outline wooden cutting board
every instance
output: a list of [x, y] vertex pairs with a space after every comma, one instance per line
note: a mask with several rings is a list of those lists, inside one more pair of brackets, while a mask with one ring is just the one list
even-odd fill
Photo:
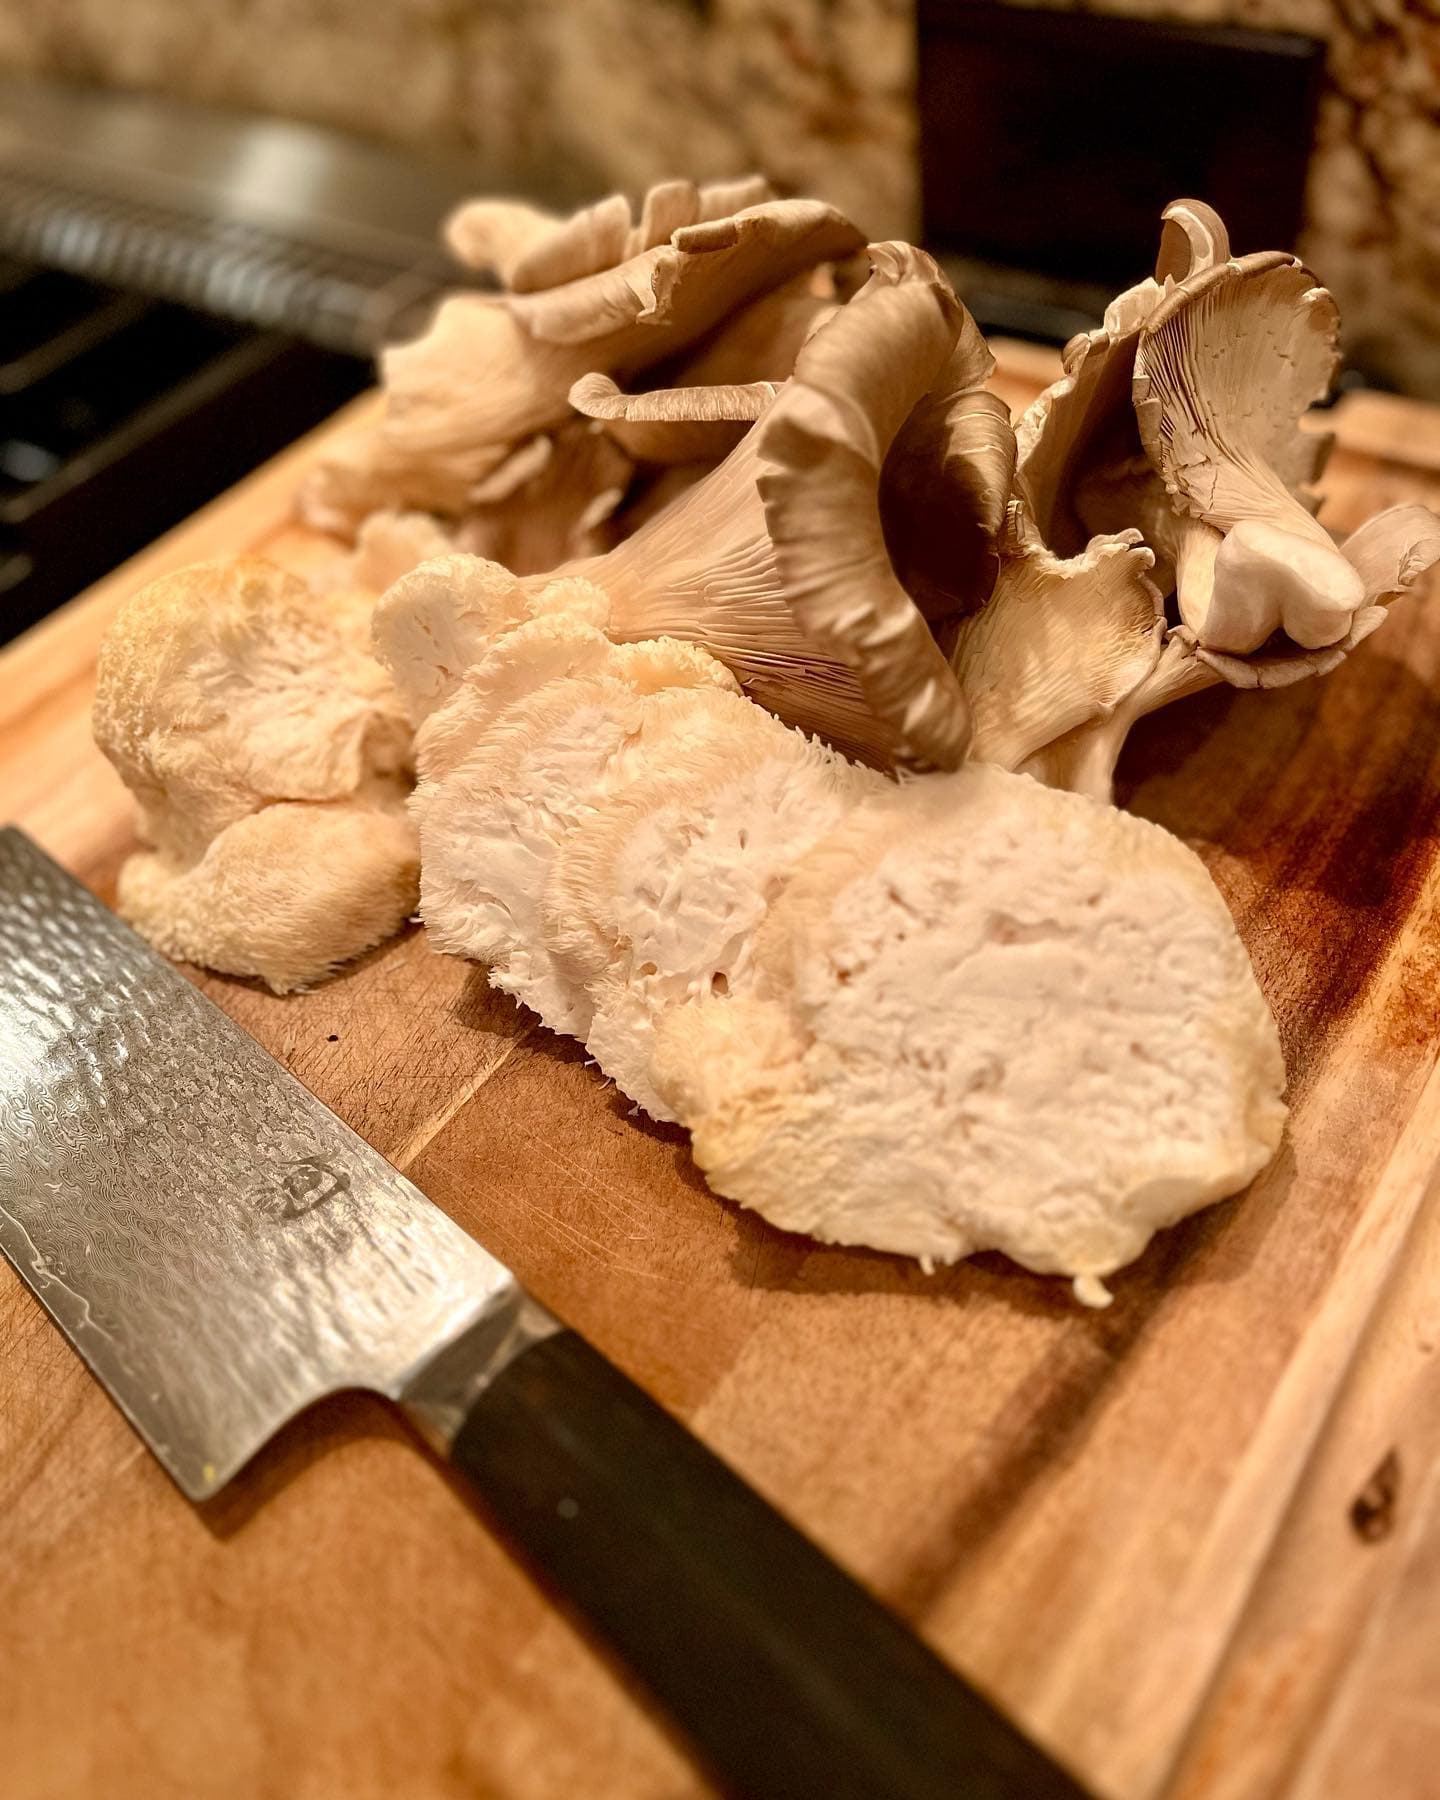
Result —
[[[1407, 600], [1336, 676], [1274, 694], [1210, 693], [1145, 723], [1125, 756], [1120, 797], [1197, 846], [1234, 911], [1285, 1037], [1293, 1116], [1282, 1154], [1248, 1194], [1162, 1236], [1099, 1314], [989, 1256], [930, 1278], [897, 1260], [788, 1238], [708, 1194], [679, 1132], [645, 1125], [582, 1058], [412, 931], [314, 994], [279, 1000], [240, 982], [197, 976], [205, 990], [490, 1248], [1095, 1785], [1118, 1800], [1434, 1795], [1440, 1788], [1440, 1449], [1437, 1033], [1440, 593]], [[487, 1535], [462, 1496], [378, 1402], [343, 1396], [296, 1423], [207, 1509], [182, 1500], [10, 1271], [0, 1264], [0, 1724], [5, 1800], [223, 1800], [509, 1799], [668, 1800], [707, 1792], [664, 1728], [591, 1652]], [[163, 569], [226, 551], [255, 550], [304, 567], [335, 550], [288, 523], [297, 475], [365, 401], [0, 656], [0, 807], [105, 895], [130, 840], [128, 802], [87, 738], [95, 643], [120, 598]], [[1440, 415], [1414, 403], [1355, 397], [1342, 405], [1328, 516], [1341, 527], [1402, 498], [1440, 499]], [[1054, 365], [1013, 355], [1002, 365], [1006, 396], [1022, 402]]]

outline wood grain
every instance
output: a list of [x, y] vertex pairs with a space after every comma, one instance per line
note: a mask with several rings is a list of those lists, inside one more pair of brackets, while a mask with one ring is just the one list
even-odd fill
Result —
[[[643, 1125], [585, 1061], [412, 932], [312, 995], [279, 1000], [243, 983], [198, 976], [206, 990], [527, 1281], [1089, 1778], [1115, 1800], [1428, 1795], [1440, 1740], [1433, 1608], [1440, 1602], [1440, 1407], [1434, 1389], [1440, 982], [1439, 618], [1414, 597], [1331, 679], [1272, 694], [1210, 693], [1143, 724], [1122, 763], [1123, 799], [1197, 845], [1235, 912], [1285, 1037], [1294, 1116], [1281, 1157], [1248, 1194], [1169, 1233], [1118, 1283], [1109, 1313], [1082, 1313], [1062, 1290], [987, 1257], [932, 1278], [882, 1256], [815, 1248], [714, 1200], [693, 1171], [681, 1133]], [[336, 1795], [674, 1800], [706, 1791], [668, 1736], [489, 1538], [466, 1501], [378, 1403], [344, 1396], [295, 1424], [210, 1508], [181, 1500], [9, 1271], [0, 1271], [1, 1730], [7, 1800], [106, 1795], [333, 1800]], [[94, 644], [120, 596], [164, 567], [231, 548], [297, 561], [331, 553], [287, 524], [288, 496], [314, 442], [274, 466], [0, 657], [0, 813], [16, 818], [104, 894], [129, 839], [127, 802], [87, 740]], [[1329, 516], [1342, 526], [1400, 498], [1440, 499], [1440, 419], [1427, 408], [1371, 396], [1341, 403]], [[1400, 1483], [1376, 1536], [1354, 1528], [1352, 1503], [1393, 1448]], [[1002, 359], [1002, 391], [1018, 406], [1045, 374], [1035, 359]]]

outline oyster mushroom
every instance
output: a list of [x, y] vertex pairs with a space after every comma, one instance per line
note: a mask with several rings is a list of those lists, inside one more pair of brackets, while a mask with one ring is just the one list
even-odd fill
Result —
[[470, 492], [466, 516], [455, 533], [455, 547], [503, 563], [515, 572], [545, 570], [603, 547], [605, 525], [625, 496], [632, 477], [632, 461], [616, 438], [581, 419], [529, 438]]
[[1331, 298], [1302, 266], [1247, 258], [1218, 264], [1176, 287], [1145, 320], [1136, 349], [1132, 390], [1141, 440], [1177, 511], [1221, 533], [1207, 580], [1178, 589], [1181, 617], [1206, 647], [1236, 655], [1257, 651], [1277, 629], [1305, 649], [1320, 649], [1346, 637], [1352, 616], [1365, 603], [1364, 584], [1298, 494], [1314, 478], [1326, 441], [1302, 433], [1298, 422], [1313, 403], [1327, 395], [1338, 361], [1338, 313]]
[[863, 237], [834, 209], [813, 200], [751, 200], [760, 188], [741, 182], [706, 191], [675, 183], [651, 192], [637, 224], [620, 232], [622, 201], [613, 200], [545, 230], [507, 204], [497, 214], [478, 202], [452, 221], [451, 234], [474, 260], [483, 256], [488, 228], [513, 289], [501, 295], [460, 294], [445, 300], [422, 338], [384, 353], [381, 371], [388, 405], [381, 425], [316, 471], [301, 494], [303, 516], [327, 529], [350, 528], [377, 505], [409, 505], [453, 517], [464, 516], [484, 482], [526, 438], [561, 427], [572, 415], [567, 396], [576, 379], [594, 371], [624, 376], [677, 356], [741, 315], [751, 303], [824, 263], [851, 256], [863, 246]]
[[94, 722], [96, 740], [136, 799], [147, 849], [128, 859], [120, 875], [118, 909], [164, 951], [229, 973], [259, 976], [280, 993], [311, 983], [395, 932], [415, 907], [418, 872], [415, 834], [405, 815], [412, 734], [390, 682], [363, 645], [364, 611], [318, 601], [296, 577], [257, 559], [197, 565], [156, 581], [121, 607], [101, 644]]
[[570, 403], [585, 417], [600, 422], [623, 451], [637, 462], [664, 464], [700, 464], [719, 461], [731, 451], [777, 395], [778, 386], [770, 381], [663, 388], [653, 391], [627, 394], [608, 376], [595, 371], [576, 382], [569, 393]]
[[[803, 345], [794, 375], [723, 463], [606, 555], [573, 563], [560, 572], [602, 589], [608, 608], [608, 632], [619, 641], [674, 637], [703, 645], [731, 668], [749, 693], [782, 718], [874, 761], [954, 764], [964, 755], [968, 728], [962, 692], [924, 617], [897, 577], [886, 545], [884, 471], [892, 444], [914, 457], [928, 435], [945, 479], [930, 492], [956, 548], [956, 585], [942, 590], [943, 560], [934, 552], [929, 606], [953, 619], [983, 603], [994, 558], [985, 549], [1009, 459], [994, 447], [1001, 425], [991, 407], [972, 407], [972, 388], [989, 373], [988, 355], [975, 349], [972, 327], [931, 259], [907, 246], [872, 246], [872, 278], [849, 304], [833, 312]], [[514, 583], [504, 570], [472, 571], [437, 564], [408, 578], [377, 610], [377, 646], [407, 694], [437, 696], [480, 654], [499, 624], [523, 617], [543, 578]], [[494, 607], [501, 592], [510, 611], [503, 621]]]
[[1337, 357], [1334, 304], [1297, 260], [1277, 251], [1232, 259], [1222, 221], [1202, 203], [1182, 200], [1167, 208], [1156, 276], [1116, 298], [1100, 330], [1073, 340], [1064, 353], [1066, 374], [1032, 405], [1017, 425], [1017, 488], [1040, 537], [1051, 550], [1073, 557], [1091, 533], [1138, 530], [1155, 556], [1154, 580], [1163, 591], [1175, 590], [1179, 618], [1154, 669], [1110, 712], [1067, 733], [1028, 765], [1052, 780], [1079, 780], [1091, 793], [1105, 793], [1127, 726], [1145, 712], [1221, 680], [1239, 687], [1276, 687], [1331, 669], [1382, 622], [1381, 606], [1410, 584], [1435, 555], [1424, 509], [1408, 509], [1348, 556], [1316, 519], [1313, 488], [1330, 446], [1328, 436], [1300, 428], [1301, 416], [1327, 390]]
[[681, 179], [655, 184], [643, 198], [640, 219], [632, 224], [631, 205], [623, 195], [614, 194], [563, 219], [527, 204], [500, 199], [479, 199], [460, 204], [447, 220], [443, 231], [449, 248], [469, 267], [494, 272], [511, 291], [522, 293], [555, 286], [596, 273], [670, 240], [675, 230], [773, 201], [775, 195], [763, 177], [755, 176], [700, 187]]
[[1001, 559], [999, 580], [985, 609], [961, 622], [950, 658], [974, 722], [971, 757], [1007, 769], [1060, 769], [1064, 764], [1044, 761], [1042, 752], [1071, 733], [1112, 718], [1153, 671], [1161, 655], [1164, 624], [1162, 597], [1151, 578], [1154, 558], [1135, 530], [1112, 537], [1096, 537], [1079, 557], [1061, 560], [1032, 539]]

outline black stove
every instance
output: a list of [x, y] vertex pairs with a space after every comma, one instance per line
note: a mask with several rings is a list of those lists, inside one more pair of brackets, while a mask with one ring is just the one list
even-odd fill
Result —
[[0, 259], [0, 639], [10, 639], [176, 523], [362, 390], [373, 377], [368, 360], [321, 348], [282, 331], [266, 330], [9, 257]]
[[441, 292], [475, 280], [439, 248], [439, 225], [458, 199], [488, 186], [482, 170], [419, 160], [312, 127], [133, 95], [0, 81], [0, 643], [15, 636], [314, 425], [372, 381], [375, 351], [420, 329]]

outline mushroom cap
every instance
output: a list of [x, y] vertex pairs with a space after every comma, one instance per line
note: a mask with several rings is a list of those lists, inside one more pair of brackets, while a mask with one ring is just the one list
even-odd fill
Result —
[[832, 265], [822, 264], [803, 271], [738, 310], [689, 353], [660, 367], [666, 383], [643, 393], [626, 394], [610, 376], [594, 370], [572, 387], [569, 401], [581, 413], [598, 421], [635, 460], [666, 466], [689, 463], [713, 463], [727, 455], [793, 372], [802, 345], [841, 303]]
[[[736, 672], [748, 692], [782, 718], [866, 759], [920, 763], [961, 758], [966, 736], [963, 697], [922, 613], [896, 578], [887, 547], [882, 486], [889, 453], [899, 439], [902, 471], [929, 453], [941, 478], [905, 501], [915, 514], [927, 505], [939, 516], [926, 541], [912, 531], [915, 566], [932, 569], [931, 602], [948, 579], [951, 615], [983, 604], [991, 572], [983, 546], [1001, 510], [997, 496], [1010, 462], [1004, 444], [1009, 424], [968, 385], [985, 378], [991, 361], [933, 260], [908, 246], [878, 245], [871, 247], [872, 277], [848, 304], [829, 313], [806, 338], [791, 378], [727, 459], [603, 557], [576, 564], [573, 571], [603, 588], [611, 602], [610, 631], [619, 638], [680, 637], [702, 643]], [[947, 535], [954, 559], [948, 573], [941, 568]], [[680, 403], [699, 410], [693, 390]]]
[[753, 422], [762, 416], [779, 389], [770, 381], [664, 388], [633, 394], [624, 393], [611, 377], [597, 371], [581, 377], [570, 390], [570, 404], [585, 417], [602, 422], [612, 439], [635, 461], [661, 464], [718, 461], [735, 447]]
[[995, 1248], [1027, 1267], [1095, 1282], [1140, 1254], [1153, 1231], [1242, 1187], [1273, 1154], [1283, 1129], [1283, 1067], [1276, 1031], [1224, 906], [1196, 856], [1152, 823], [997, 770], [973, 766], [903, 784], [864, 804], [801, 862], [761, 930], [753, 953], [762, 976], [755, 992], [661, 1017], [654, 1068], [661, 1092], [694, 1134], [694, 1153], [712, 1186], [784, 1228], [941, 1262]]
[[1359, 573], [1368, 605], [1387, 604], [1404, 593], [1440, 559], [1440, 518], [1430, 509], [1420, 504], [1405, 504], [1389, 508], [1369, 518], [1347, 538], [1341, 547], [1343, 555]]
[[140, 805], [144, 835], [163, 853], [181, 861], [194, 860], [226, 826], [276, 800], [328, 801], [362, 796], [374, 782], [402, 785], [410, 754], [410, 730], [388, 677], [356, 640], [354, 612], [316, 599], [297, 577], [257, 558], [196, 564], [154, 581], [120, 607], [100, 646], [94, 720], [96, 740]]
[[1299, 420], [1330, 388], [1339, 359], [1338, 314], [1333, 299], [1298, 261], [1266, 253], [1219, 264], [1181, 284], [1159, 304], [1144, 324], [1135, 353], [1133, 392], [1141, 439], [1176, 506], [1225, 532], [1246, 519], [1282, 526], [1328, 546], [1329, 539], [1294, 492], [1313, 482], [1328, 445], [1326, 439], [1300, 431]]
[[[506, 202], [491, 216], [478, 201], [451, 220], [451, 234], [472, 261], [483, 260], [489, 230], [514, 286], [502, 295], [462, 293], [444, 300], [424, 334], [381, 355], [387, 413], [374, 436], [353, 439], [312, 475], [300, 498], [308, 522], [352, 532], [359, 518], [380, 504], [405, 504], [452, 516], [463, 516], [483, 484], [526, 437], [562, 426], [572, 415], [567, 396], [575, 381], [593, 370], [623, 376], [683, 354], [759, 298], [822, 263], [852, 257], [865, 240], [836, 210], [816, 201], [753, 199], [763, 188], [744, 181], [695, 191], [695, 208], [677, 205], [682, 183], [657, 188], [633, 231], [624, 202], [613, 199], [553, 227]], [[691, 209], [695, 216], [658, 240], [652, 234]], [[744, 201], [728, 215], [712, 209]]]
[[[1063, 352], [1065, 375], [1036, 399], [1017, 422], [1017, 486], [1044, 543], [1059, 555], [1078, 555], [1091, 535], [1140, 525], [1149, 540], [1155, 501], [1142, 490], [1169, 483], [1144, 420], [1147, 390], [1136, 375], [1147, 336], [1159, 323], [1172, 333], [1183, 329], [1190, 307], [1214, 289], [1262, 278], [1272, 271], [1298, 268], [1293, 256], [1269, 251], [1232, 261], [1225, 226], [1213, 209], [1199, 201], [1179, 200], [1166, 207], [1155, 275], [1119, 295], [1108, 307], [1101, 328], [1072, 339]], [[1299, 491], [1316, 476], [1329, 442], [1317, 436], [1295, 442], [1290, 412], [1291, 438], [1275, 437], [1283, 477]], [[1289, 401], [1274, 399], [1276, 369], [1261, 358], [1253, 373], [1268, 396], [1260, 402], [1284, 410]], [[1106, 478], [1109, 471], [1125, 471], [1127, 478], [1120, 488]], [[1222, 363], [1230, 347], [1217, 342], [1211, 352]], [[1257, 302], [1263, 311], [1274, 303], [1267, 294]]]
[[977, 610], [991, 593], [999, 568], [999, 547], [1013, 487], [1017, 449], [1007, 406], [984, 386], [996, 364], [974, 320], [962, 308], [957, 339], [947, 364], [902, 422], [882, 466], [880, 509], [887, 550], [901, 584], [927, 620], [942, 620]]
[[474, 268], [491, 270], [514, 292], [531, 292], [584, 278], [669, 241], [676, 230], [774, 200], [773, 192], [763, 177], [756, 176], [700, 187], [681, 179], [656, 184], [647, 191], [633, 225], [629, 201], [616, 193], [563, 219], [526, 204], [500, 199], [481, 199], [465, 202], [452, 213], [444, 228], [445, 241], [461, 261]]
[[949, 377], [965, 314], [933, 260], [908, 245], [871, 246], [872, 277], [862, 291], [809, 339], [797, 360], [795, 374], [753, 435], [762, 466], [758, 485], [786, 603], [815, 648], [851, 671], [872, 711], [894, 734], [897, 761], [952, 768], [964, 757], [970, 727], [962, 693], [919, 608], [895, 576], [886, 545], [880, 509], [880, 476], [887, 454], [912, 410], [942, 376]]

